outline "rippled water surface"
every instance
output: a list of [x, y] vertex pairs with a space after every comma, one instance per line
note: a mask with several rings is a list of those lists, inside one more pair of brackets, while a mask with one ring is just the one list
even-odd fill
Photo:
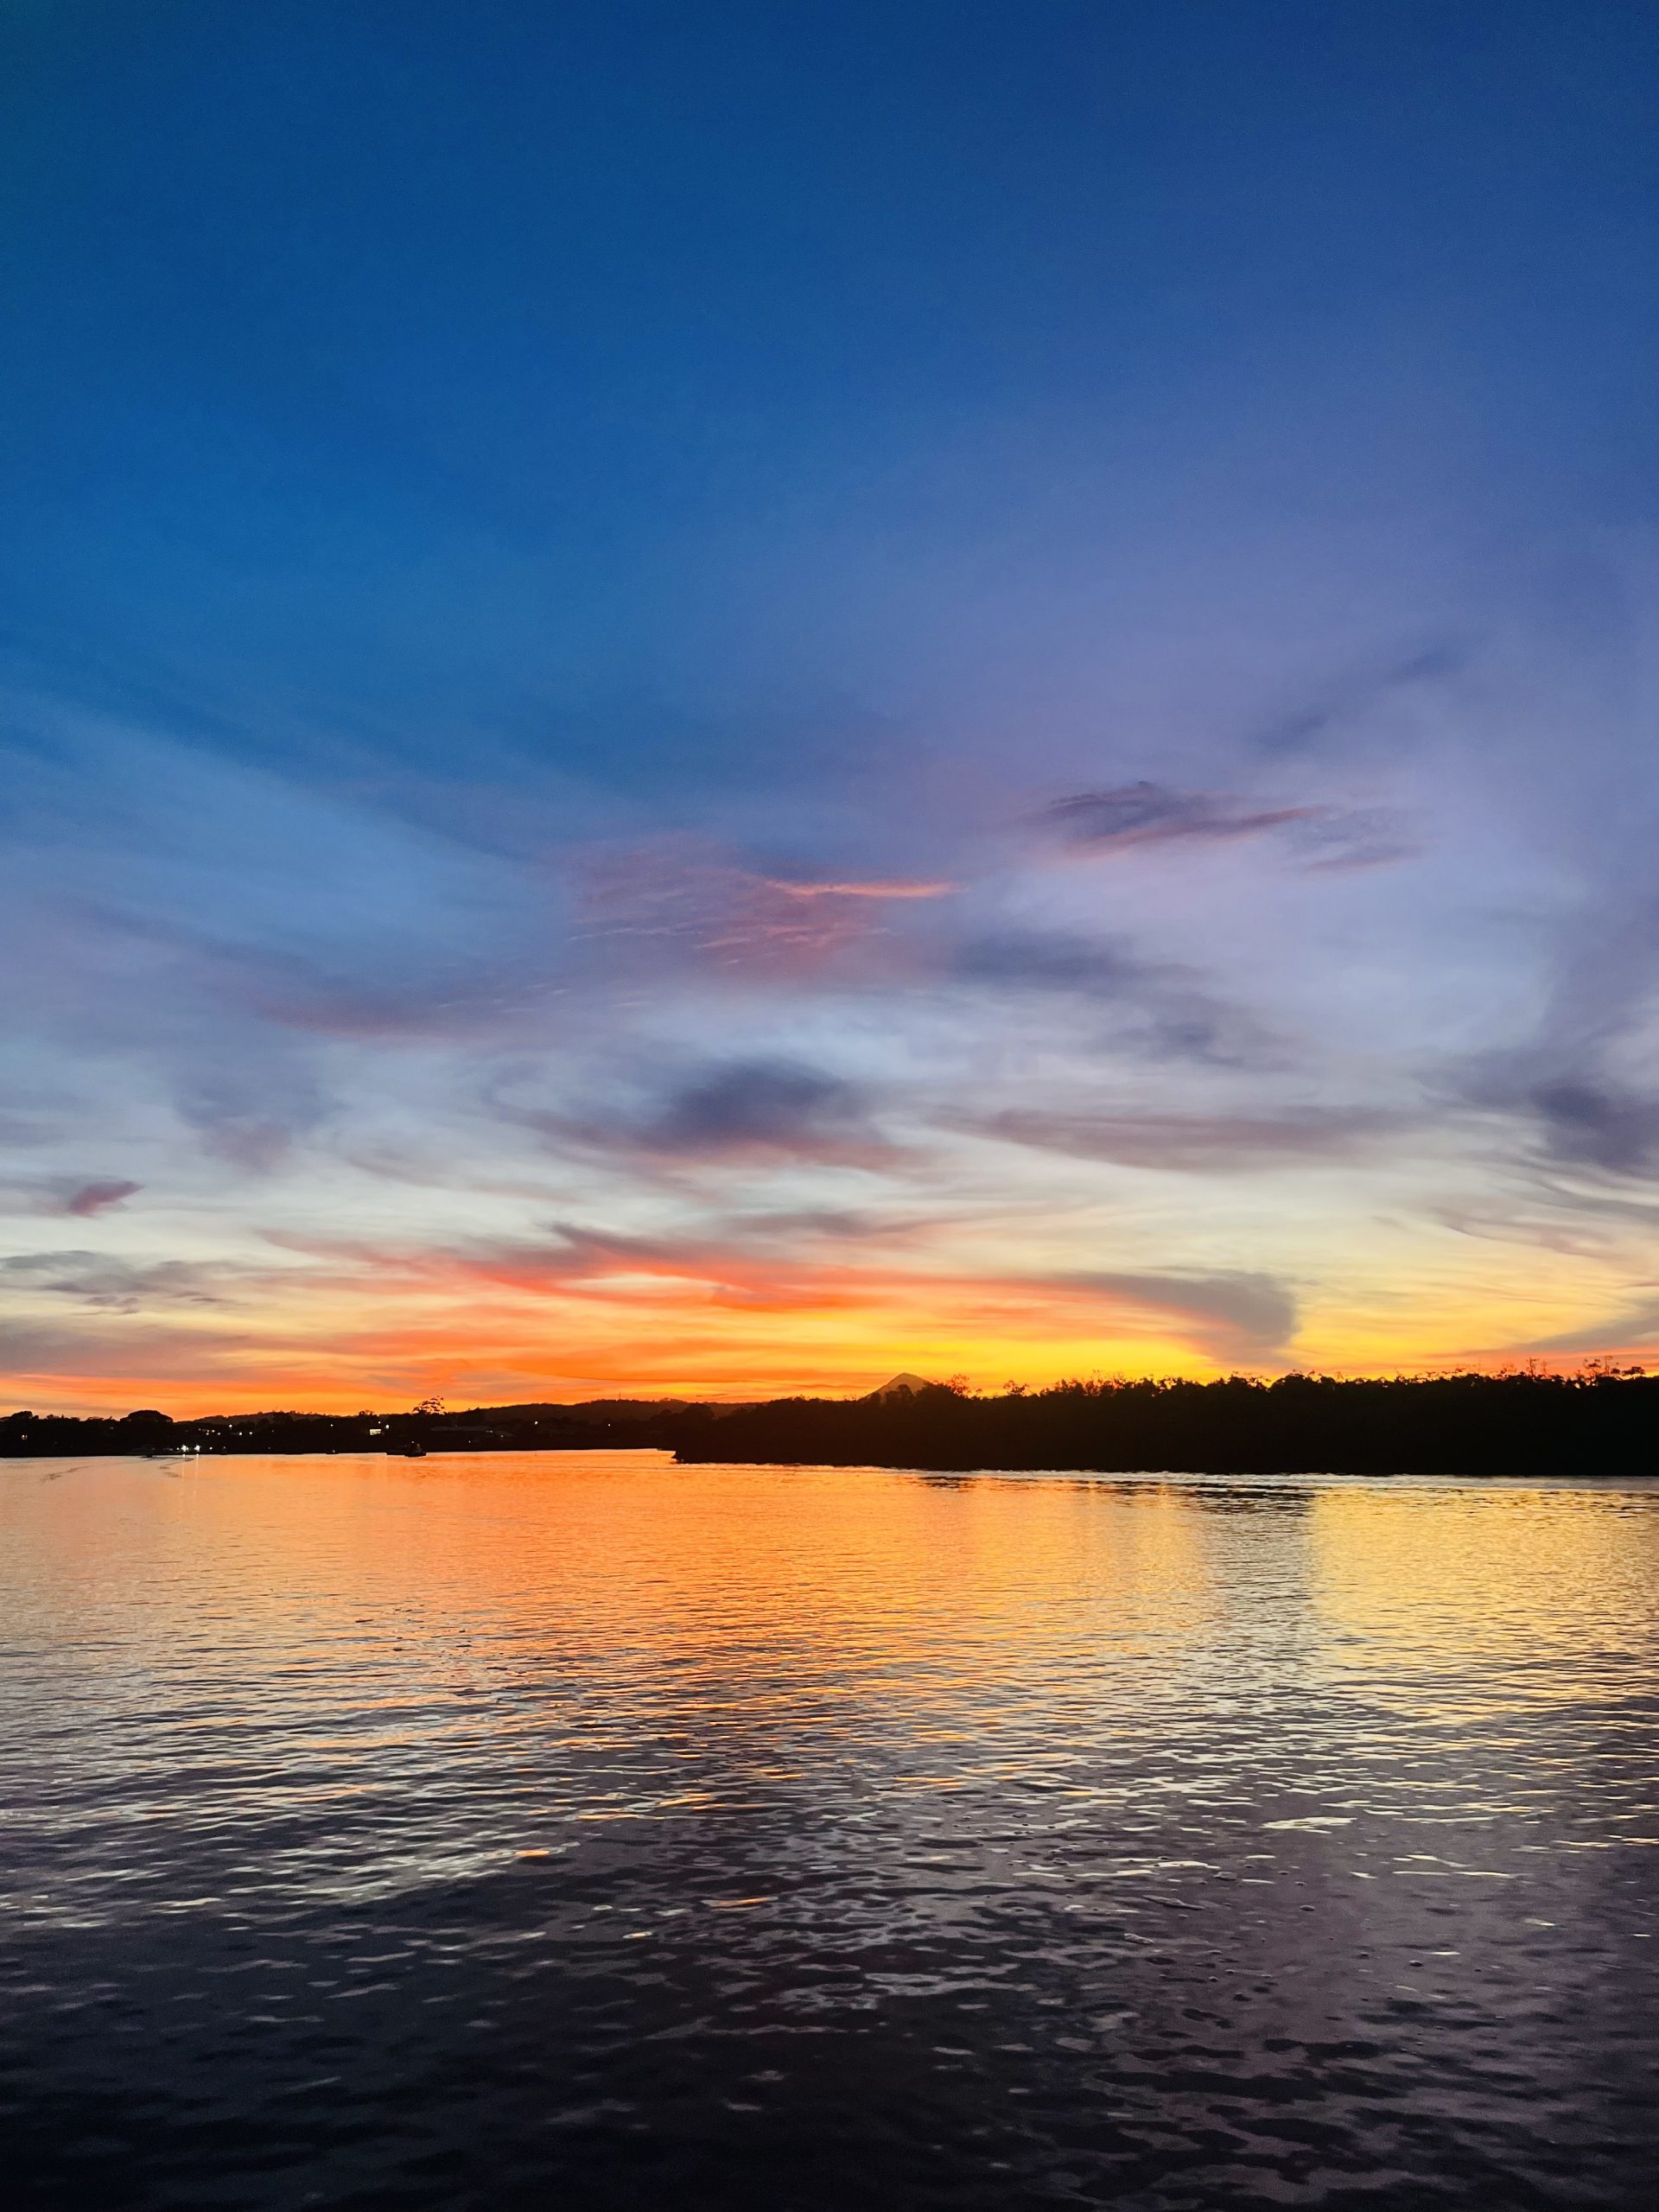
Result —
[[797, 2207], [1646, 2206], [1658, 2164], [1659, 1492], [1628, 1487], [924, 1477], [855, 1470], [678, 1468], [654, 1453], [456, 1458], [0, 1462], [0, 1776], [6, 1806], [0, 1948], [0, 2183], [28, 2207]]

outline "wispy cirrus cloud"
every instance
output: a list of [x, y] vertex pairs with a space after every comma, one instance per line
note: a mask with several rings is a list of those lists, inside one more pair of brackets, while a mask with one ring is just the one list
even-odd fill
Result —
[[1406, 856], [1411, 849], [1395, 818], [1381, 810], [1355, 810], [1319, 803], [1265, 803], [1226, 791], [1179, 791], [1144, 779], [1133, 783], [1072, 794], [1052, 801], [1035, 817], [1041, 827], [1074, 855], [1099, 859], [1154, 846], [1216, 847], [1283, 831], [1287, 849], [1306, 868], [1325, 871], [1378, 864]]
[[639, 1086], [601, 1105], [573, 1112], [508, 1105], [502, 1111], [532, 1129], [551, 1147], [631, 1155], [671, 1162], [718, 1164], [795, 1160], [854, 1165], [872, 1165], [892, 1157], [894, 1148], [879, 1129], [868, 1090], [851, 1080], [802, 1062], [779, 1058], [740, 1058], [686, 1069], [658, 1085]]
[[267, 1173], [283, 1162], [296, 1141], [315, 1130], [326, 1117], [328, 1104], [308, 1065], [289, 1055], [268, 1052], [252, 1054], [245, 1065], [193, 1052], [189, 1064], [178, 1073], [175, 1103], [179, 1114], [208, 1152], [234, 1167], [251, 1174]]
[[137, 1182], [124, 1179], [109, 1179], [86, 1182], [71, 1190], [64, 1198], [62, 1211], [66, 1216], [81, 1218], [91, 1217], [122, 1203], [139, 1192], [143, 1186]]
[[952, 976], [971, 983], [1017, 994], [1071, 997], [1122, 1014], [1137, 1042], [1159, 1058], [1222, 1065], [1274, 1065], [1283, 1058], [1283, 1046], [1254, 1015], [1217, 996], [1194, 970], [1178, 962], [1150, 959], [1123, 939], [1092, 938], [1073, 931], [1004, 928], [970, 936], [949, 953]]
[[1300, 1314], [1295, 1294], [1281, 1278], [1261, 1271], [1224, 1271], [1214, 1273], [1081, 1271], [1053, 1281], [1097, 1293], [1112, 1302], [1146, 1312], [1160, 1320], [1175, 1319], [1213, 1356], [1257, 1358], [1277, 1356], [1295, 1335]]
[[1307, 805], [1263, 806], [1228, 793], [1179, 791], [1146, 779], [1057, 798], [1040, 812], [1039, 822], [1067, 843], [1100, 855], [1154, 844], [1228, 842], [1315, 817], [1319, 810]]
[[754, 1315], [875, 1314], [893, 1321], [927, 1316], [929, 1325], [1053, 1330], [1072, 1341], [1093, 1334], [1130, 1341], [1152, 1337], [1179, 1342], [1212, 1360], [1273, 1360], [1295, 1334], [1297, 1299], [1289, 1284], [1268, 1273], [1242, 1270], [984, 1269], [931, 1264], [924, 1253], [902, 1266], [836, 1253], [834, 1234], [786, 1253], [744, 1236], [708, 1234], [647, 1236], [555, 1219], [532, 1237], [478, 1238], [448, 1245], [399, 1249], [274, 1235], [270, 1241], [323, 1264], [425, 1295], [602, 1306], [618, 1300], [623, 1311], [671, 1316], [710, 1311]]
[[260, 1335], [249, 1330], [231, 1331], [142, 1319], [118, 1320], [106, 1311], [93, 1320], [0, 1319], [0, 1376], [54, 1398], [67, 1388], [71, 1403], [102, 1401], [105, 1405], [130, 1406], [141, 1389], [140, 1402], [151, 1402], [150, 1384], [186, 1379], [190, 1385], [212, 1384], [221, 1376], [249, 1365], [257, 1370], [263, 1347]]
[[536, 1236], [480, 1237], [438, 1246], [391, 1247], [272, 1232], [268, 1241], [359, 1280], [423, 1294], [437, 1291], [447, 1297], [497, 1293], [512, 1300], [562, 1299], [582, 1303], [618, 1297], [637, 1310], [690, 1303], [791, 1311], [847, 1305], [847, 1271], [779, 1259], [743, 1243], [692, 1234], [649, 1236], [552, 1219]]
[[582, 866], [575, 939], [589, 952], [637, 966], [689, 962], [735, 976], [779, 979], [814, 974], [861, 949], [887, 931], [886, 909], [946, 898], [959, 887], [949, 880], [929, 878], [794, 878], [760, 869], [681, 840], [591, 855]]
[[1659, 1351], [1659, 1290], [1652, 1294], [1630, 1300], [1590, 1324], [1529, 1342], [1520, 1349], [1528, 1355], [1594, 1355], [1630, 1354], [1648, 1357]]
[[1468, 664], [1472, 647], [1467, 639], [1444, 637], [1343, 677], [1317, 691], [1303, 703], [1265, 718], [1251, 739], [1256, 750], [1271, 756], [1294, 756], [1328, 752], [1354, 742], [1359, 732], [1376, 725], [1377, 709], [1406, 696], [1441, 688]]
[[1659, 1162], [1659, 1096], [1636, 1093], [1588, 1077], [1561, 1077], [1531, 1085], [1516, 1102], [1535, 1115], [1549, 1156], [1556, 1160], [1591, 1166], [1621, 1175], [1643, 1174]]
[[1381, 1109], [1334, 1108], [1287, 1109], [1278, 1114], [1135, 1115], [1014, 1108], [951, 1122], [963, 1133], [1111, 1164], [1198, 1174], [1219, 1174], [1342, 1158], [1413, 1127], [1410, 1116]]
[[1536, 1163], [1625, 1180], [1650, 1177], [1659, 1166], [1659, 911], [1644, 876], [1639, 884], [1610, 882], [1556, 929], [1547, 989], [1530, 1033], [1511, 1046], [1472, 1057], [1453, 1073], [1448, 1088], [1457, 1103], [1501, 1116], [1522, 1132]]
[[137, 1181], [118, 1178], [86, 1179], [71, 1176], [21, 1178], [0, 1182], [0, 1212], [83, 1219], [94, 1217], [136, 1196], [143, 1186]]
[[137, 1313], [154, 1306], [213, 1306], [228, 1302], [220, 1272], [194, 1262], [170, 1261], [137, 1262], [88, 1250], [66, 1249], [0, 1258], [0, 1286], [67, 1299], [86, 1307], [118, 1313]]

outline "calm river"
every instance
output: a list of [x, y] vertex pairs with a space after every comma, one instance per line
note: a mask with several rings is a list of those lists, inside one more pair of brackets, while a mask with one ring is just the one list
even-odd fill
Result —
[[860, 1470], [690, 1468], [639, 1454], [0, 1463], [0, 2185], [19, 2207], [623, 2209], [882, 2208], [1630, 2207], [1649, 2205], [1659, 2159], [1659, 1490], [1289, 1480], [927, 1477]]

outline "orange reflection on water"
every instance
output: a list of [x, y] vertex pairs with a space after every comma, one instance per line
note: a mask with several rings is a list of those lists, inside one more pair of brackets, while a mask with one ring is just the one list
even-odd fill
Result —
[[1310, 1588], [1336, 1669], [1395, 1678], [1431, 1705], [1438, 1699], [1466, 1712], [1476, 1696], [1520, 1705], [1574, 1702], [1586, 1695], [1585, 1661], [1593, 1659], [1598, 1692], [1646, 1683], [1659, 1643], [1659, 1518], [1649, 1491], [1637, 1487], [1348, 1483], [1321, 1484], [1313, 1495], [1310, 1523]]
[[[520, 2116], [486, 2120], [558, 2194], [571, 2139], [548, 2151], [548, 2106], [583, 2117], [605, 2096], [700, 2141], [711, 2110], [753, 2117], [776, 2091], [779, 2143], [844, 2141], [850, 2116], [878, 2144], [922, 2124], [981, 2156], [992, 2091], [1113, 2131], [1129, 2096], [1156, 2154], [1240, 2127], [1295, 2145], [1282, 2194], [1308, 2180], [1286, 2112], [1319, 2112], [1335, 2171], [1396, 2171], [1402, 2110], [1417, 2113], [1419, 2167], [1437, 2180], [1472, 2139], [1494, 2141], [1486, 2203], [1517, 2173], [1587, 2171], [1640, 2105], [1620, 2087], [1649, 2068], [1657, 1499], [1650, 1491], [1253, 1480], [953, 1477], [839, 1468], [692, 1467], [625, 1453], [0, 1464], [8, 1668], [0, 1671], [0, 1775], [23, 1878], [6, 1898], [16, 1986], [66, 1991], [54, 2042], [29, 2050], [42, 2097], [91, 2059], [125, 2069], [197, 2022], [177, 2111], [232, 2111], [254, 2140], [270, 2107], [327, 2116], [319, 2070], [350, 2083], [340, 2127], [404, 2151], [411, 2130], [408, 2053], [471, 2172], [489, 2081], [529, 2085]], [[227, 2006], [242, 2004], [255, 2071], [225, 2074]], [[87, 2035], [114, 1983], [145, 2034]], [[1240, 2173], [1229, 2153], [1203, 2202], [1232, 2201]], [[1621, 2174], [1651, 2166], [1633, 2137]]]
[[[505, 1738], [545, 1726], [549, 1694], [569, 1702], [579, 1677], [601, 1665], [618, 1726], [672, 1732], [766, 1767], [785, 1747], [896, 1729], [938, 1747], [935, 1782], [987, 1757], [992, 1739], [1038, 1706], [1095, 1732], [1113, 1700], [1225, 1700], [1300, 1683], [1395, 1688], [1417, 1700], [1545, 1701], [1585, 1694], [1584, 1622], [1594, 1621], [1599, 1680], [1650, 1666], [1659, 1616], [1659, 1516], [1639, 1491], [1348, 1483], [1268, 1484], [925, 1476], [854, 1469], [683, 1468], [654, 1452], [442, 1456], [419, 1463], [365, 1456], [82, 1465], [41, 1492], [33, 1466], [9, 1472], [15, 1541], [35, 1551], [35, 1597], [74, 1629], [180, 1652], [234, 1644], [252, 1667], [281, 1654], [286, 1696], [350, 1694], [356, 1720], [456, 1694], [480, 1696], [479, 1721]], [[142, 1513], [121, 1504], [137, 1479], [149, 1492]]]
[[[1104, 1667], [1178, 1666], [1185, 1649], [1202, 1646], [1228, 1608], [1204, 1522], [1176, 1485], [990, 1480], [852, 1469], [682, 1468], [654, 1452], [438, 1457], [422, 1462], [354, 1455], [158, 1463], [87, 1462], [54, 1487], [49, 1567], [65, 1617], [186, 1649], [194, 1637], [282, 1656], [289, 1670], [315, 1667], [320, 1695], [359, 1646], [372, 1662], [352, 1687], [356, 1713], [409, 1707], [458, 1681], [508, 1701], [488, 1708], [488, 1725], [507, 1736], [545, 1719], [537, 1693], [604, 1659], [609, 1699], [629, 1728], [677, 1732], [700, 1747], [716, 1732], [729, 1758], [741, 1737], [764, 1767], [785, 1734], [804, 1731], [814, 1743], [896, 1724], [940, 1749], [994, 1733], [1045, 1679], [1062, 1707]], [[150, 1492], [142, 1515], [114, 1503], [137, 1474]], [[283, 1694], [303, 1695], [305, 1682], [291, 1670]]]

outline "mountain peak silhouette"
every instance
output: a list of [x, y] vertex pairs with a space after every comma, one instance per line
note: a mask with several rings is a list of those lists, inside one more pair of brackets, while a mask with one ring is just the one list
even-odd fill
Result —
[[878, 1401], [900, 1395], [910, 1395], [918, 1393], [932, 1387], [926, 1379], [908, 1372], [902, 1372], [889, 1380], [886, 1384], [868, 1394], [868, 1398]]

